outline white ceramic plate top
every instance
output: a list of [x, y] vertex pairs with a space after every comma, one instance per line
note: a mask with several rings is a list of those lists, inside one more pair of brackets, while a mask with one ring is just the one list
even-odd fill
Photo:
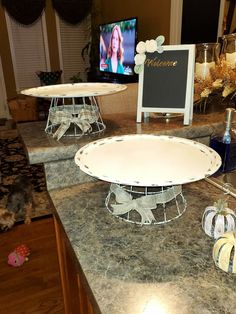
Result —
[[111, 94], [125, 90], [127, 87], [126, 85], [110, 83], [77, 83], [73, 84], [61, 84], [46, 86], [42, 86], [34, 88], [27, 89], [21, 91], [21, 94], [37, 97], [52, 98], [63, 98], [78, 97], [95, 96]]
[[176, 137], [166, 136], [144, 135], [127, 135], [123, 136], [117, 136], [103, 139], [92, 142], [81, 148], [75, 155], [75, 163], [79, 166], [81, 170], [90, 175], [105, 181], [122, 184], [138, 186], [164, 186], [182, 184], [199, 180], [211, 175], [217, 171], [221, 164], [221, 158], [216, 152], [207, 146], [194, 141]]

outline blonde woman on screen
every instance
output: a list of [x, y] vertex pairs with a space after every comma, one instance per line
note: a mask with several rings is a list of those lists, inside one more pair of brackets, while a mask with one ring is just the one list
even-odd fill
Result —
[[107, 54], [107, 58], [105, 62], [106, 66], [105, 71], [122, 74], [124, 74], [123, 59], [123, 45], [122, 47], [123, 41], [123, 37], [119, 26], [117, 25], [116, 24], [112, 30], [112, 33], [110, 38], [108, 50]]

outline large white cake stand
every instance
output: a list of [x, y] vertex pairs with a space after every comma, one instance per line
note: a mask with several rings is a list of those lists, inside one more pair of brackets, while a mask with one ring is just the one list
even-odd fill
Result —
[[141, 135], [127, 135], [123, 136], [110, 137], [92, 142], [78, 150], [75, 156], [75, 162], [80, 168], [84, 172], [94, 177], [111, 183], [110, 190], [106, 199], [106, 206], [111, 213], [116, 216], [127, 221], [142, 224], [159, 224], [168, 222], [181, 216], [186, 209], [186, 201], [182, 192], [182, 184], [197, 181], [209, 176], [216, 172], [221, 164], [221, 158], [214, 150], [202, 144], [195, 141], [169, 136]]
[[42, 86], [21, 91], [22, 94], [30, 96], [46, 98], [51, 99], [51, 103], [45, 132], [51, 134], [58, 139], [65, 135], [72, 136], [80, 136], [86, 134], [92, 134], [99, 133], [105, 130], [105, 125], [103, 122], [95, 96], [113, 94], [124, 90], [128, 87], [125, 85], [109, 83], [78, 83], [74, 84], [60, 84], [48, 86]]

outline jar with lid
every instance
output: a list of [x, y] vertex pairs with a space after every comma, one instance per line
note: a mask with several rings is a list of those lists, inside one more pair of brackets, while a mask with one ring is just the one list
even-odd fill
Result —
[[196, 48], [195, 67], [195, 74], [198, 79], [202, 79], [204, 80], [209, 78], [210, 76], [210, 68], [215, 68], [216, 64], [220, 63], [219, 62], [220, 44], [218, 43], [198, 43], [200, 44], [196, 44]]
[[231, 68], [235, 68], [236, 66], [236, 33], [231, 33], [233, 34], [230, 34], [223, 36], [223, 40], [222, 55]]

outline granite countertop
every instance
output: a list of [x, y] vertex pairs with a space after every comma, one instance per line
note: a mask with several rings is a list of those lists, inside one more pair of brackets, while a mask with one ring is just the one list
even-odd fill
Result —
[[[204, 209], [223, 195], [221, 191], [204, 180], [184, 185], [183, 192], [187, 201], [187, 210], [181, 217], [176, 220], [163, 225], [142, 226], [125, 222], [113, 216], [106, 208], [104, 203], [109, 187], [108, 183], [100, 181], [81, 184], [66, 188], [50, 191], [50, 195], [55, 207], [56, 214], [65, 231], [99, 307], [102, 314], [146, 314], [150, 313], [189, 314], [236, 313], [236, 302], [235, 275], [226, 273], [215, 267], [212, 257], [212, 250], [214, 241], [205, 234], [201, 226], [201, 219]], [[234, 209], [236, 205], [236, 199], [229, 197], [229, 207]]]
[[47, 122], [36, 122], [22, 123], [17, 125], [18, 129], [26, 148], [30, 164], [42, 163], [64, 159], [73, 158], [77, 150], [89, 142], [100, 138], [119, 135], [132, 134], [154, 134], [171, 135], [188, 138], [195, 138], [208, 136], [216, 129], [218, 129], [223, 126], [224, 113], [215, 112], [217, 113], [203, 114], [194, 114], [192, 125], [183, 126], [183, 117], [172, 118], [168, 120], [157, 118], [149, 118], [146, 122], [136, 123], [136, 114], [127, 114], [105, 115], [103, 119], [107, 129], [103, 133], [96, 135], [87, 135], [80, 138], [78, 137], [63, 137], [59, 142], [50, 135], [46, 134], [44, 130]]

